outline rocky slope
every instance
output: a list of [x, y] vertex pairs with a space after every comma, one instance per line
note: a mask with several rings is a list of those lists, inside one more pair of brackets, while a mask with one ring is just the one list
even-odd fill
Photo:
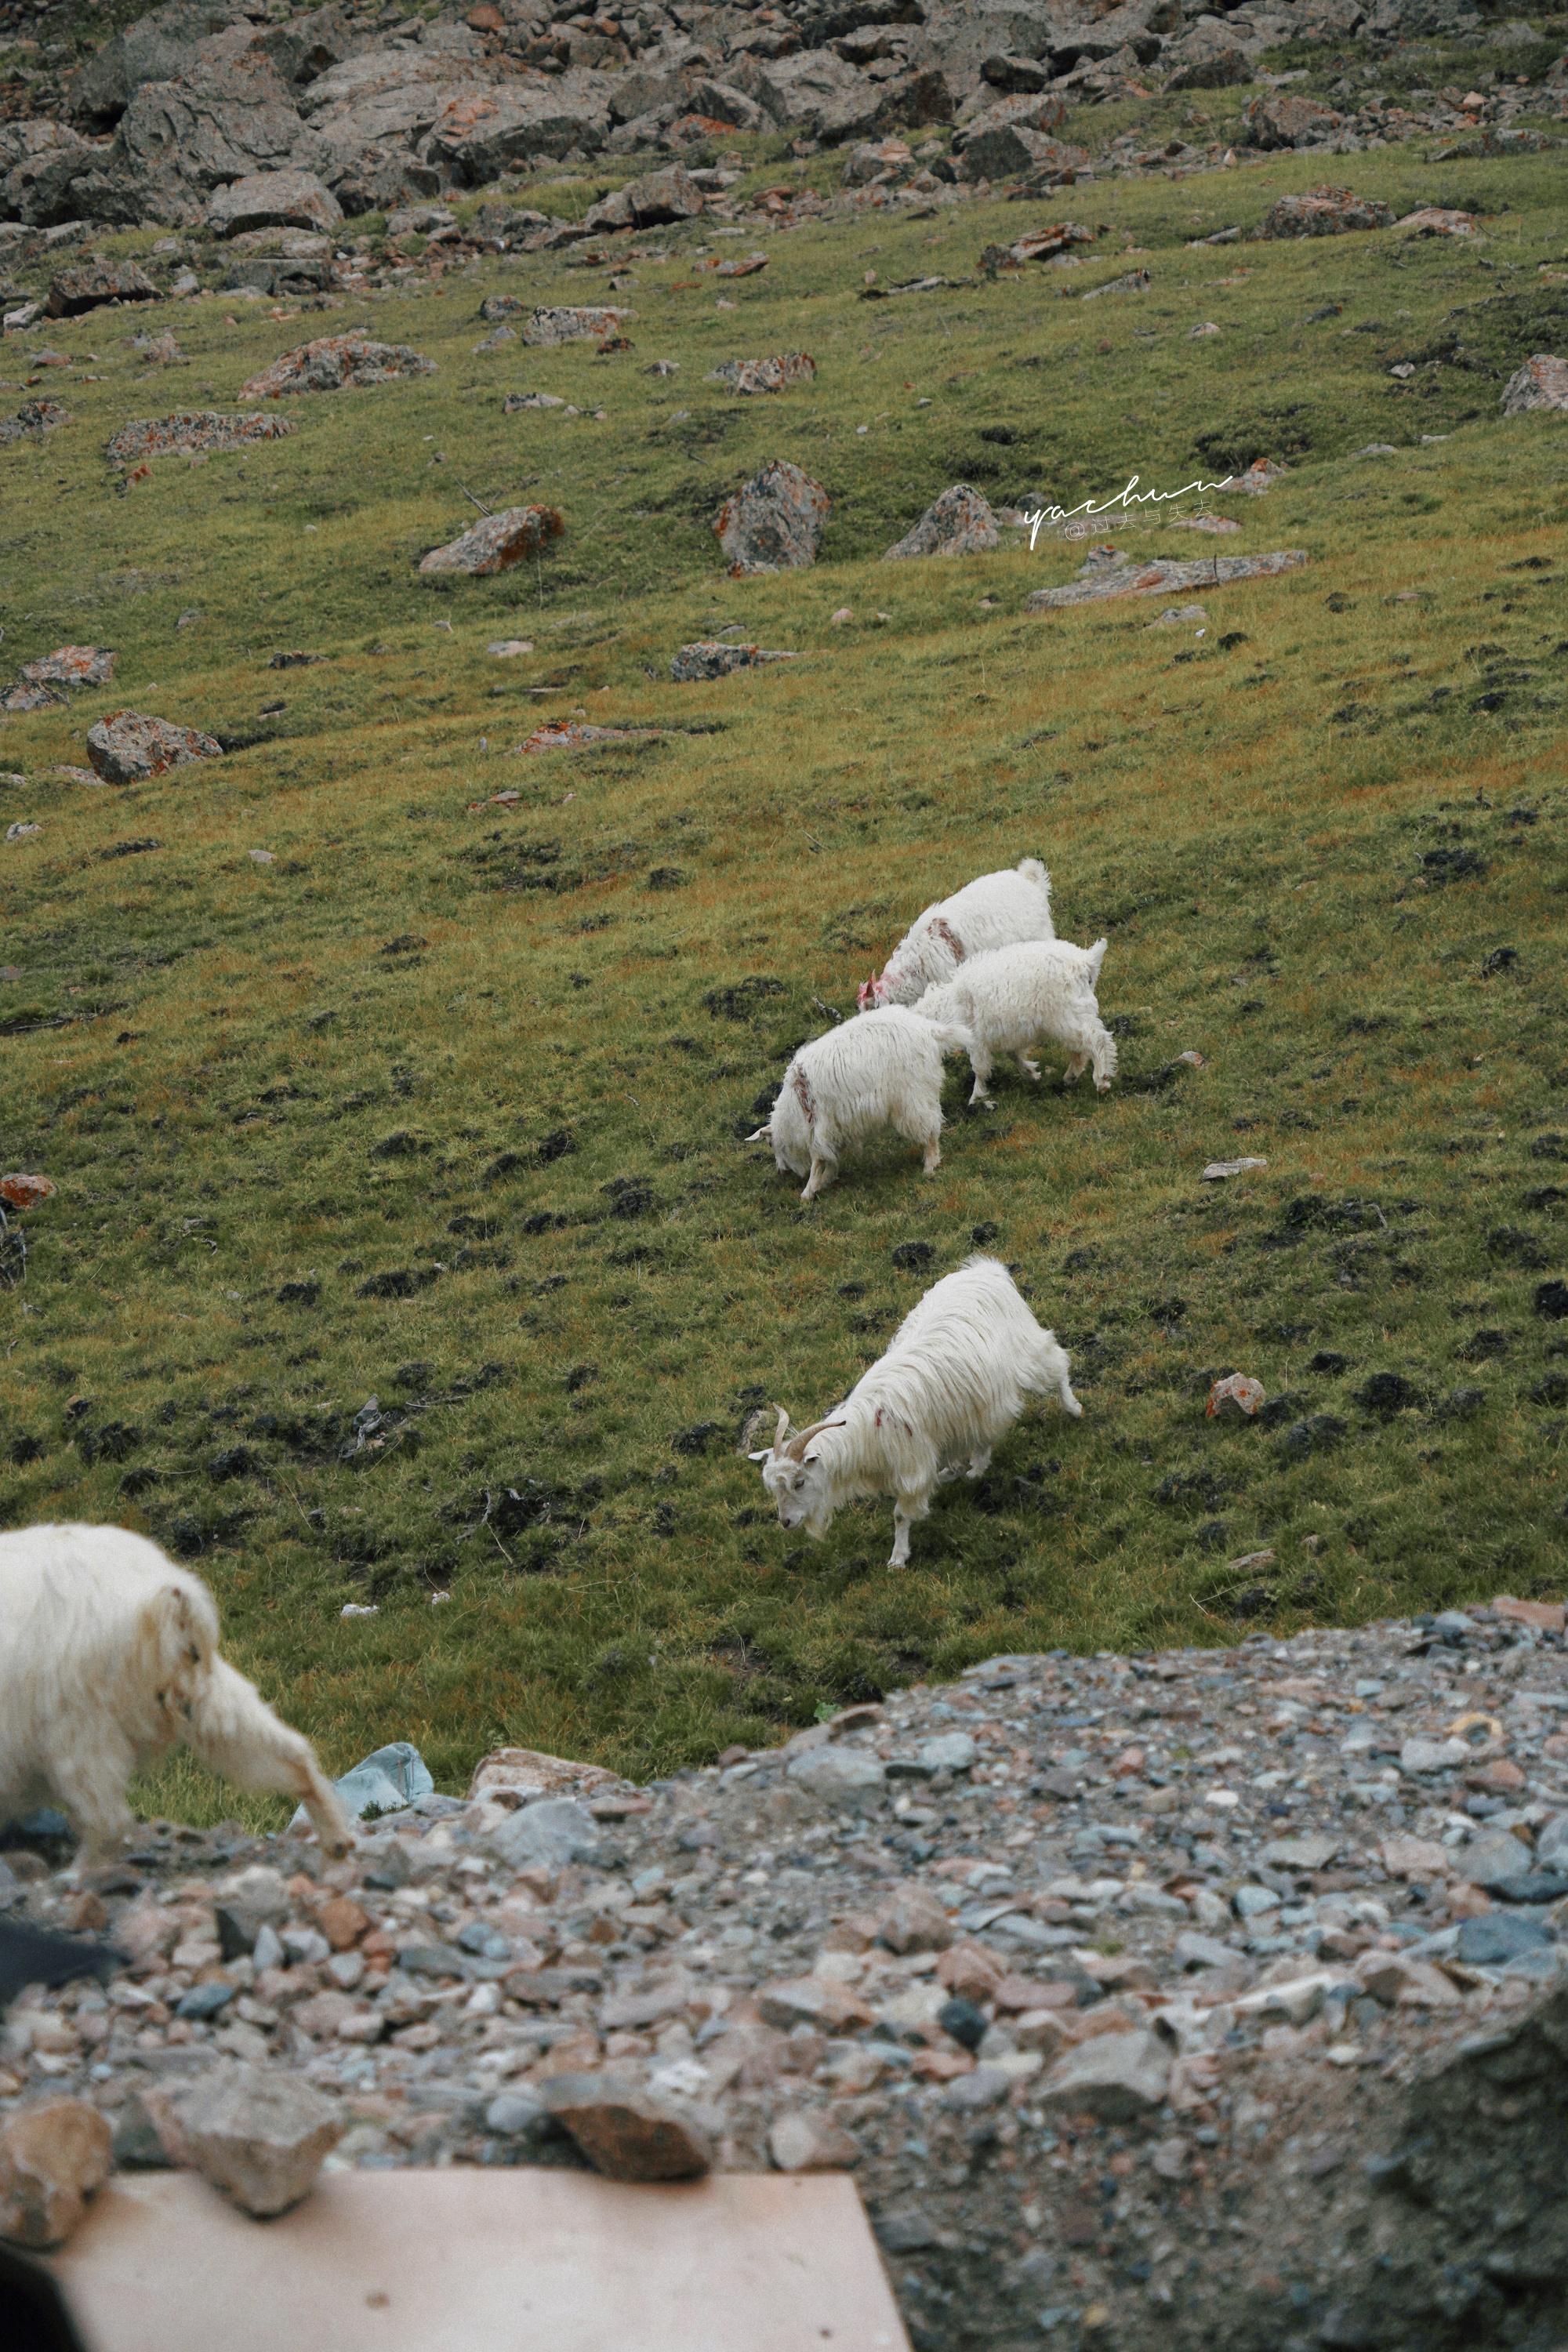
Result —
[[428, 1793], [367, 1825], [351, 1862], [323, 1869], [312, 1843], [154, 1825], [125, 1864], [76, 1879], [49, 1847], [12, 1843], [0, 1889], [12, 1918], [109, 1935], [124, 1957], [111, 1980], [22, 1995], [0, 2055], [0, 2119], [44, 2091], [77, 2092], [110, 2116], [121, 2164], [166, 2163], [172, 2105], [195, 2082], [237, 2061], [301, 2076], [342, 2103], [347, 2129], [333, 2163], [601, 2163], [856, 2168], [917, 2346], [1409, 2346], [1557, 2344], [1568, 2312], [1568, 1666], [1561, 1605], [1505, 1601], [1428, 1620], [1163, 1656], [994, 1658], [954, 1685], [854, 1708], [788, 1742], [638, 1790], [596, 1769], [504, 1750], [480, 1767], [467, 1801]]
[[[920, 126], [955, 126], [985, 174], [1061, 163], [1051, 141], [1068, 103], [1249, 82], [1263, 57], [1290, 44], [1328, 52], [1351, 41], [1363, 68], [1388, 60], [1411, 38], [1485, 38], [1510, 86], [1543, 43], [1526, 22], [1489, 26], [1463, 0], [1253, 0], [1211, 12], [1197, 0], [1122, 0], [1110, 8], [1048, 0], [793, 0], [775, 7], [710, 6], [651, 0], [592, 16], [549, 0], [481, 0], [463, 16], [413, 16], [376, 0], [342, 0], [306, 12], [279, 0], [174, 0], [118, 31], [80, 65], [69, 42], [25, 38], [11, 45], [13, 79], [0, 86], [0, 217], [39, 227], [65, 224], [200, 226], [216, 193], [263, 173], [306, 175], [317, 198], [310, 226], [488, 184], [542, 162], [681, 153], [736, 133], [786, 132], [801, 153]], [[1388, 132], [1321, 106], [1263, 144], [1350, 143]], [[1468, 91], [1419, 92], [1451, 110]], [[984, 142], [1005, 133], [994, 157]]]

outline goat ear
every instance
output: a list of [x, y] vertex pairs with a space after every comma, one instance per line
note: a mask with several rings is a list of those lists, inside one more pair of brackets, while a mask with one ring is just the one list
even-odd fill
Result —
[[750, 1133], [744, 1139], [748, 1145], [771, 1139], [771, 1129], [765, 1125]]
[[747, 1458], [753, 1462], [763, 1462], [772, 1459], [774, 1449], [769, 1448], [749, 1452]]

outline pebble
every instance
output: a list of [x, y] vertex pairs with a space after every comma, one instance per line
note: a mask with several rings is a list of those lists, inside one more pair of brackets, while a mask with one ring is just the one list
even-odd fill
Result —
[[300, 2077], [240, 2063], [230, 2073], [214, 2072], [178, 2104], [177, 2116], [181, 2134], [194, 2168], [246, 2210], [261, 2219], [280, 2213], [300, 2201], [311, 2189], [321, 2164], [342, 2136], [343, 2121], [336, 2105]]

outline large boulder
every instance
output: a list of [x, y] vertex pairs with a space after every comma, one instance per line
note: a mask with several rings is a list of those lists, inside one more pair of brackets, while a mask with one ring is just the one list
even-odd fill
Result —
[[938, 555], [962, 555], [992, 551], [1000, 544], [1000, 533], [994, 512], [983, 494], [965, 484], [957, 484], [946, 489], [903, 538], [888, 551], [884, 561]]
[[247, 175], [218, 190], [207, 205], [206, 226], [221, 236], [267, 227], [289, 227], [328, 233], [342, 220], [342, 209], [331, 193], [314, 173], [290, 169]]
[[143, 782], [178, 765], [221, 755], [223, 746], [215, 739], [196, 730], [123, 709], [110, 714], [89, 729], [86, 739], [89, 762], [97, 774], [109, 783], [124, 784]]
[[880, 119], [884, 102], [883, 85], [864, 76], [829, 49], [803, 51], [731, 72], [731, 79], [756, 100], [775, 123], [830, 143], [866, 135]]
[[405, 45], [395, 49], [374, 49], [345, 58], [297, 92], [299, 109], [310, 131], [323, 143], [327, 161], [314, 165], [351, 212], [396, 204], [412, 195], [435, 194], [442, 183], [439, 169], [416, 160], [416, 151], [451, 101], [484, 85], [482, 64], [468, 55]]
[[1536, 354], [1525, 362], [1506, 385], [1502, 401], [1502, 414], [1511, 416], [1536, 410], [1568, 411], [1568, 361], [1550, 354]]
[[464, 184], [478, 186], [494, 179], [511, 165], [537, 156], [563, 156], [571, 149], [596, 150], [610, 129], [607, 77], [571, 68], [554, 77], [541, 73], [497, 86], [481, 85], [454, 92], [437, 114], [426, 142], [426, 156]]
[[161, 290], [133, 261], [106, 262], [95, 260], [77, 268], [62, 271], [51, 283], [44, 307], [51, 318], [73, 317], [109, 304], [146, 301], [160, 299]]
[[480, 577], [494, 574], [541, 553], [564, 532], [564, 520], [557, 509], [531, 505], [504, 509], [486, 517], [455, 540], [425, 554], [419, 564], [419, 572], [425, 575], [459, 573]]
[[124, 26], [100, 47], [77, 77], [70, 91], [70, 110], [77, 121], [98, 129], [110, 129], [124, 112], [133, 95], [143, 85], [174, 79], [190, 68], [196, 45], [207, 37], [230, 30], [243, 16], [239, 0], [168, 0], [168, 4]]
[[1275, 91], [1266, 98], [1253, 99], [1244, 111], [1245, 136], [1247, 145], [1263, 151], [1292, 149], [1312, 143], [1331, 134], [1342, 125], [1342, 114], [1307, 97]]
[[774, 460], [726, 501], [712, 525], [733, 573], [741, 575], [807, 566], [815, 562], [823, 526], [832, 501], [824, 487], [790, 462]]
[[321, 338], [285, 353], [241, 387], [240, 398], [256, 399], [378, 384], [400, 377], [435, 373], [435, 363], [408, 347], [381, 343], [356, 332]]
[[41, 227], [75, 217], [70, 184], [104, 152], [66, 124], [46, 119], [0, 124], [0, 217]]
[[110, 183], [129, 185], [147, 217], [189, 223], [213, 189], [249, 175], [289, 167], [323, 173], [331, 157], [324, 140], [304, 124], [277, 69], [264, 55], [252, 51], [221, 63], [199, 66], [179, 79], [146, 85], [135, 92], [122, 116], [103, 173]]
[[625, 321], [636, 315], [630, 310], [611, 306], [572, 306], [546, 305], [534, 308], [521, 331], [521, 341], [531, 347], [546, 348], [574, 341], [601, 340], [618, 334]]
[[1386, 226], [1394, 222], [1394, 209], [1378, 199], [1362, 196], [1348, 189], [1321, 186], [1304, 194], [1280, 196], [1270, 208], [1256, 236], [1268, 239], [1332, 235]]
[[1002, 123], [970, 135], [957, 167], [962, 179], [971, 183], [1046, 174], [1065, 177], [1074, 173], [1089, 161], [1086, 151], [1016, 123]]

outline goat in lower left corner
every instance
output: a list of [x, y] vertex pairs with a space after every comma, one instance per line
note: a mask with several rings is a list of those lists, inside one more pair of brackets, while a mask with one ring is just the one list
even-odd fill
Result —
[[125, 1794], [133, 1771], [177, 1744], [243, 1789], [291, 1795], [304, 1804], [325, 1852], [335, 1856], [349, 1852], [353, 1832], [339, 1798], [319, 1767], [311, 1743], [276, 1717], [251, 1683], [220, 1656], [217, 1607], [203, 1580], [174, 1563], [151, 1540], [116, 1527], [47, 1524], [0, 1535], [0, 1819], [51, 1800], [71, 1818], [88, 1861], [112, 1850], [136, 1825]]

